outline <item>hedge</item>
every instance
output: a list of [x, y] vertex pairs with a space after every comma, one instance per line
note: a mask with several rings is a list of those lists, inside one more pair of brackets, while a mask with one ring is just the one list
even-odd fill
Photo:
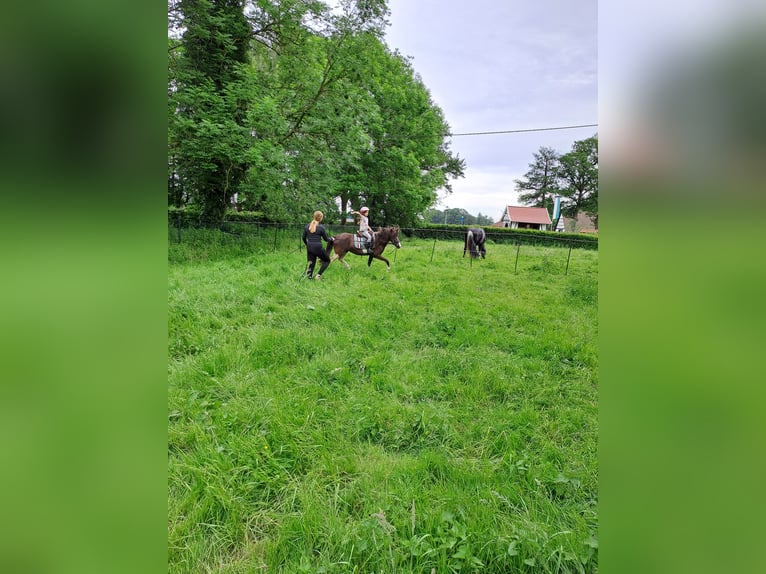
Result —
[[458, 238], [462, 239], [467, 229], [481, 227], [487, 233], [487, 241], [492, 243], [513, 244], [517, 243], [543, 245], [571, 246], [589, 249], [598, 249], [598, 236], [594, 234], [570, 233], [537, 230], [533, 229], [517, 229], [494, 227], [474, 226], [443, 224], [425, 224], [421, 227], [402, 229], [402, 233], [408, 237], [412, 236], [420, 238], [454, 240]]
[[[201, 217], [201, 212], [199, 208], [194, 206], [189, 206], [182, 208], [177, 208], [169, 205], [168, 210], [169, 221], [177, 221], [179, 217], [188, 222], [193, 221], [200, 225], [205, 223]], [[227, 210], [224, 216], [224, 222], [246, 222], [269, 223], [272, 221], [261, 212], [239, 211]], [[217, 226], [222, 222], [214, 221], [208, 221], [207, 223], [212, 226]]]
[[[524, 229], [478, 226], [485, 229], [488, 243], [503, 244], [523, 244], [569, 246], [590, 249], [598, 249], [598, 236], [594, 234], [570, 233]], [[193, 207], [180, 208], [168, 207], [168, 218], [170, 223], [176, 225], [199, 227], [216, 227], [224, 231], [233, 231], [238, 228], [237, 223], [255, 223], [271, 227], [288, 228], [292, 226], [302, 227], [302, 222], [284, 223], [273, 222], [261, 212], [227, 211], [223, 222], [202, 221], [200, 210]], [[463, 240], [466, 230], [477, 226], [424, 223], [418, 227], [401, 229], [402, 234], [407, 237], [415, 237], [427, 239], [452, 240]], [[347, 229], [347, 225], [326, 225], [333, 232]]]

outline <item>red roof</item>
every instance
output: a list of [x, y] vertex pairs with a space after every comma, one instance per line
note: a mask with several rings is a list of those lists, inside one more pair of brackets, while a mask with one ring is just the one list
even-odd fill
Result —
[[511, 221], [520, 223], [543, 224], [551, 224], [552, 222], [547, 209], [542, 207], [529, 207], [507, 206], [507, 212]]

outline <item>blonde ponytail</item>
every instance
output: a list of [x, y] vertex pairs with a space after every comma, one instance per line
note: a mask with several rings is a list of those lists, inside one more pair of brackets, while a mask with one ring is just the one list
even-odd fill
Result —
[[309, 225], [309, 232], [313, 234], [316, 230], [318, 223], [322, 221], [323, 217], [323, 213], [320, 211], [314, 211], [313, 219]]

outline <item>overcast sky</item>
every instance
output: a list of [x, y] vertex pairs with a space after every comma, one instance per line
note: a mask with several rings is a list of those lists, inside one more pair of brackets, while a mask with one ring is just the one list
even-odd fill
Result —
[[[597, 48], [598, 43], [597, 0], [531, 0], [525, 1], [489, 0], [389, 0], [390, 22], [386, 37], [389, 47], [411, 57], [413, 68], [420, 75], [434, 102], [442, 109], [453, 134], [477, 132], [532, 129], [598, 123]], [[597, 127], [567, 130], [489, 135], [455, 136], [451, 139], [451, 150], [466, 161], [465, 177], [454, 181], [451, 196], [441, 191], [439, 208], [462, 208], [474, 215], [481, 213], [497, 221], [505, 205], [517, 205], [514, 179], [523, 178], [541, 145], [563, 153], [570, 151], [573, 143], [598, 133]]]

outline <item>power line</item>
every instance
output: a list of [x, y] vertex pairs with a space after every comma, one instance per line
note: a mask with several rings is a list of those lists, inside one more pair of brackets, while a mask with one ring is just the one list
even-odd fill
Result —
[[510, 130], [497, 131], [477, 132], [446, 134], [450, 137], [462, 136], [481, 135], [506, 134], [511, 133], [533, 132], [542, 131], [560, 130], [593, 127], [597, 127], [599, 124], [586, 124], [582, 125], [565, 126], [555, 127]]

